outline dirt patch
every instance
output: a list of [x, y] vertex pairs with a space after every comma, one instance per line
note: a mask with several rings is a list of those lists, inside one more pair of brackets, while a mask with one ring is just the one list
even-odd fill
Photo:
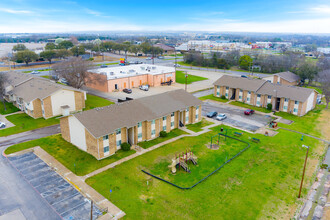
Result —
[[119, 59], [115, 57], [108, 56], [104, 56], [104, 59], [103, 56], [94, 56], [93, 59], [94, 57], [94, 62], [98, 62], [109, 61], [118, 61]]

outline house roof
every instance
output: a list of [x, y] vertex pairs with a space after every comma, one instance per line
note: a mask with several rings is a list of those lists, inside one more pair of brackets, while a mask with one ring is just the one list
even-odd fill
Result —
[[77, 118], [90, 133], [97, 138], [112, 133], [117, 129], [125, 127], [132, 127], [143, 121], [150, 121], [164, 116], [176, 111], [185, 109], [192, 106], [196, 106], [202, 103], [199, 99], [188, 93], [183, 90], [175, 90], [155, 95], [133, 100], [122, 103], [115, 104], [100, 108], [98, 108], [74, 114], [73, 116]]
[[270, 83], [270, 82], [260, 79], [251, 79], [239, 77], [224, 75], [214, 83], [214, 85], [225, 86], [232, 88], [242, 89], [244, 90], [253, 91], [258, 94], [265, 95], [269, 95], [281, 98], [288, 98], [292, 100], [300, 101], [301, 102], [305, 102], [308, 98], [316, 90], [301, 87]]
[[8, 73], [8, 77], [7, 84], [13, 86], [11, 93], [23, 99], [24, 101], [29, 102], [34, 100], [38, 98], [43, 99], [49, 96], [55, 92], [62, 89], [78, 91], [83, 91], [75, 88], [59, 84], [47, 79], [30, 75], [30, 74], [19, 73], [15, 72], [10, 72], [12, 73]]
[[175, 48], [164, 44], [159, 43], [152, 46], [157, 47], [158, 47], [162, 49], [167, 51], [172, 50], [173, 50], [174, 52]]
[[284, 79], [289, 82], [293, 82], [301, 80], [299, 79], [301, 78], [297, 75], [289, 71], [285, 71], [287, 72], [282, 72], [274, 74], [275, 75], [276, 75]]
[[237, 88], [250, 91], [256, 92], [266, 81], [258, 79], [245, 78], [241, 77], [232, 76], [226, 75], [221, 76], [218, 80], [214, 82], [214, 85], [219, 86], [227, 86], [233, 88]]
[[289, 98], [289, 99], [301, 102], [305, 102], [308, 98], [315, 90], [301, 87], [278, 84], [274, 84], [269, 82], [266, 82], [257, 92], [257, 94], [266, 95], [270, 95], [275, 97], [284, 98]]

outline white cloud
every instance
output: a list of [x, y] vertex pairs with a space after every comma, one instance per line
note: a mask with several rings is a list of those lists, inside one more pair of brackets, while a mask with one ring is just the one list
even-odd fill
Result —
[[85, 10], [87, 14], [93, 15], [96, 16], [100, 16], [103, 14], [100, 12], [89, 9], [86, 8]]
[[309, 11], [316, 13], [326, 14], [330, 15], [330, 6], [324, 5], [320, 5], [322, 6], [319, 6], [311, 8], [311, 10]]
[[32, 11], [22, 10], [15, 10], [7, 8], [0, 8], [0, 11], [12, 14], [30, 14], [34, 13]]

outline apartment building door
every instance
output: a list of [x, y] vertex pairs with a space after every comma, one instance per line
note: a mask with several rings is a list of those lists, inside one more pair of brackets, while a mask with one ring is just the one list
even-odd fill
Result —
[[126, 130], [128, 130], [128, 136], [127, 134], [128, 138], [128, 142], [130, 145], [134, 145], [134, 127], [132, 127]]

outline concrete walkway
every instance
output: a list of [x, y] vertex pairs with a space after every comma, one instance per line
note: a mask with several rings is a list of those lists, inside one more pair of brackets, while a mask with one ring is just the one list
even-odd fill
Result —
[[319, 140], [324, 142], [330, 144], [330, 141], [319, 138], [311, 135], [307, 134], [297, 131], [281, 127], [278, 127], [281, 129], [293, 132], [304, 135], [305, 136], [306, 136]]

